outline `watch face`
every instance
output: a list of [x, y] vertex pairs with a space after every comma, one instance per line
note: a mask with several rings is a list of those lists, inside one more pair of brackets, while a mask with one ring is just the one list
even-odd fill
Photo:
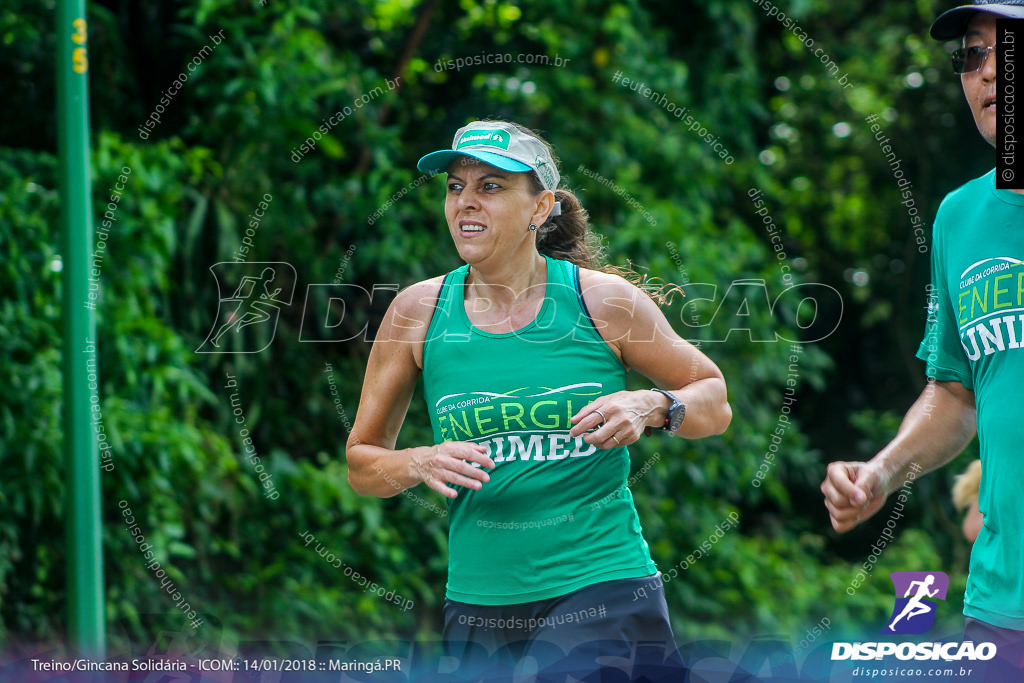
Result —
[[670, 416], [669, 429], [671, 431], [676, 431], [681, 425], [684, 419], [686, 409], [684, 404], [680, 403], [671, 412]]

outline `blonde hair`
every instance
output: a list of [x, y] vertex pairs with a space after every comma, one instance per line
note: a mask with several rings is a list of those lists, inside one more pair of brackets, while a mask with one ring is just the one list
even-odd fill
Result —
[[975, 460], [965, 469], [963, 473], [957, 476], [952, 492], [952, 496], [954, 504], [958, 510], [962, 510], [970, 506], [973, 502], [977, 500], [980, 486], [981, 472], [981, 460]]

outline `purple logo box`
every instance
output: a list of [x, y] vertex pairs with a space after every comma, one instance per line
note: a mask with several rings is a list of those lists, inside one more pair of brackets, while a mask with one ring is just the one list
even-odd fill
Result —
[[923, 634], [933, 626], [937, 607], [937, 602], [946, 598], [950, 578], [945, 573], [937, 571], [907, 571], [890, 573], [894, 586], [895, 602], [892, 614], [882, 633], [891, 634]]

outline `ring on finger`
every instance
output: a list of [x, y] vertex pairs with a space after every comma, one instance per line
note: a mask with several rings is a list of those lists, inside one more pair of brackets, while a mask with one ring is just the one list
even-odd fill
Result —
[[599, 428], [605, 424], [607, 420], [606, 416], [599, 410], [593, 410], [592, 413], [595, 413], [599, 415], [602, 419], [602, 421], [598, 427]]
[[620, 445], [620, 442], [616, 436], [612, 435], [613, 440], [615, 441], [617, 445]]

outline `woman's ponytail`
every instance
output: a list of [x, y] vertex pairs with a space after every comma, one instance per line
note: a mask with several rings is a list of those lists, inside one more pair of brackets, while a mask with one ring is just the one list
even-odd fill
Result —
[[600, 237], [590, 228], [588, 214], [574, 194], [566, 189], [556, 189], [554, 198], [561, 204], [561, 215], [550, 217], [537, 231], [537, 248], [539, 252], [553, 258], [569, 261], [581, 267], [599, 270], [604, 264], [605, 250]]
[[[588, 213], [574, 194], [567, 189], [554, 189], [555, 201], [560, 202], [561, 210], [560, 215], [551, 217], [537, 229], [537, 252], [553, 258], [571, 262], [579, 267], [617, 274], [641, 289], [659, 305], [669, 304], [676, 293], [685, 295], [680, 287], [637, 272], [629, 262], [624, 266], [612, 266], [606, 264], [606, 250], [601, 238], [590, 226]], [[547, 149], [550, 158], [557, 168], [558, 160], [550, 144], [534, 131], [514, 122], [509, 122], [516, 128], [540, 141]], [[546, 190], [536, 171], [530, 171], [529, 175], [534, 193], [538, 194]]]

